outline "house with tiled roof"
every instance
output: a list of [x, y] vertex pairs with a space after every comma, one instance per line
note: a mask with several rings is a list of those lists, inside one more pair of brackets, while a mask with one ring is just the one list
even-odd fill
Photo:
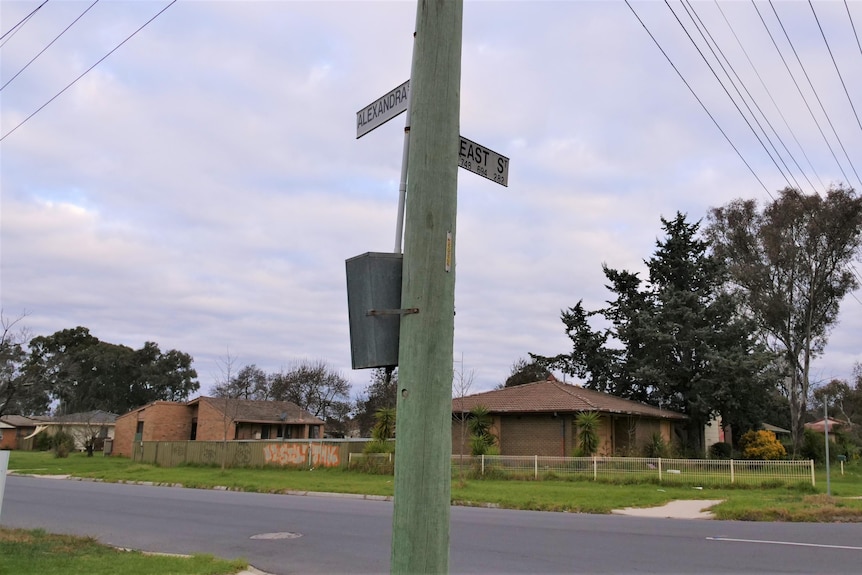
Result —
[[75, 450], [84, 451], [89, 447], [93, 450], [100, 451], [104, 448], [105, 439], [113, 439], [115, 422], [117, 418], [116, 414], [100, 410], [92, 410], [90, 411], [59, 415], [43, 423], [44, 428], [42, 432], [52, 436], [61, 431], [70, 435], [74, 439]]
[[493, 419], [492, 432], [497, 438], [501, 455], [571, 456], [575, 450], [578, 430], [574, 421], [581, 412], [598, 412], [600, 416], [598, 453], [602, 455], [621, 455], [638, 454], [657, 432], [668, 445], [674, 442], [676, 427], [688, 419], [683, 414], [558, 381], [552, 376], [547, 380], [490, 391], [453, 399], [453, 454], [470, 453], [469, 438], [462, 442], [460, 422], [463, 414], [468, 414], [474, 407], [483, 406]]
[[5, 415], [0, 418], [0, 429], [2, 429], [0, 441], [0, 449], [10, 449], [29, 450], [33, 448], [34, 436], [39, 432], [45, 429], [44, 423], [52, 418], [45, 416], [35, 416]]
[[131, 456], [134, 441], [220, 441], [226, 440], [311, 439], [323, 438], [324, 421], [289, 401], [265, 401], [201, 396], [187, 402], [156, 401], [133, 410], [117, 418], [113, 450], [117, 455]]

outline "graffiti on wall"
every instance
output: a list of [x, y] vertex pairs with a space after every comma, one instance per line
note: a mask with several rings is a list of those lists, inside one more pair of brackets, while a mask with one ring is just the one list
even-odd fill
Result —
[[264, 447], [264, 459], [266, 464], [289, 465], [306, 465], [310, 462], [313, 467], [336, 467], [340, 465], [339, 445], [303, 444], [280, 443], [282, 444], [269, 444]]

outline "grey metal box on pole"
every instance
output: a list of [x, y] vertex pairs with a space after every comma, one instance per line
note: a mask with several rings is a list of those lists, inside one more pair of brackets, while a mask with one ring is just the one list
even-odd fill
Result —
[[400, 316], [410, 310], [401, 310], [402, 270], [402, 254], [392, 253], [369, 252], [346, 260], [347, 289], [352, 368], [359, 369], [398, 366], [400, 326]]

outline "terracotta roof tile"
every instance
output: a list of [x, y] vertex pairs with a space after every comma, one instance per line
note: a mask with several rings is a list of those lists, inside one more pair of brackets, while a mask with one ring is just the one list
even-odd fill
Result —
[[[294, 403], [286, 401], [271, 401], [228, 399], [232, 408], [236, 408], [234, 420], [239, 422], [304, 424], [321, 425], [326, 423]], [[205, 401], [223, 413], [225, 405], [223, 399], [202, 396], [189, 402], [190, 405], [198, 401]]]
[[533, 383], [510, 387], [453, 399], [453, 412], [468, 411], [478, 405], [484, 406], [492, 413], [525, 413], [593, 411], [647, 416], [668, 419], [686, 419], [685, 415], [612, 395], [557, 381], [541, 381]]

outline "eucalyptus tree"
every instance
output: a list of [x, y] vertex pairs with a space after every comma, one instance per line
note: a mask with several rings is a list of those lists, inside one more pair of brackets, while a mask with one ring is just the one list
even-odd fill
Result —
[[797, 453], [801, 444], [810, 386], [811, 361], [825, 351], [830, 330], [838, 321], [841, 300], [860, 285], [851, 267], [862, 246], [862, 200], [852, 188], [837, 186], [828, 190], [825, 196], [804, 194], [797, 189], [787, 188], [761, 209], [754, 200], [738, 200], [711, 210], [707, 232], [716, 254], [728, 267], [730, 283], [741, 297], [771, 348], [781, 356], [782, 388], [789, 400], [793, 444]]

